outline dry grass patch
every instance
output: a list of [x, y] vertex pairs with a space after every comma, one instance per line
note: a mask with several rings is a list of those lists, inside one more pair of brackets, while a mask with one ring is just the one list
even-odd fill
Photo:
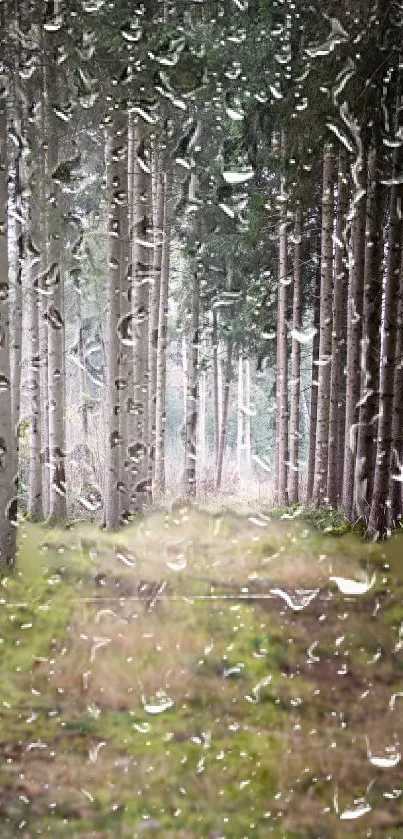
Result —
[[197, 662], [203, 654], [206, 638], [198, 625], [193, 611], [170, 601], [159, 602], [151, 612], [145, 612], [143, 603], [128, 601], [105, 607], [86, 606], [83, 611], [77, 612], [69, 630], [65, 647], [55, 658], [47, 672], [50, 683], [58, 693], [65, 693], [83, 703], [94, 702], [112, 709], [121, 709], [159, 700], [165, 694], [176, 703], [187, 701], [198, 690], [194, 674]]

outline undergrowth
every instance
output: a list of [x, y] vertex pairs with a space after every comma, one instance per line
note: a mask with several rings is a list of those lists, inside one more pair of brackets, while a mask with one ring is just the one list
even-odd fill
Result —
[[[386, 771], [374, 768], [367, 755], [398, 755], [402, 735], [398, 693], [403, 691], [401, 656], [403, 586], [400, 561], [402, 542], [395, 538], [387, 549], [365, 544], [352, 532], [330, 531], [301, 515], [275, 519], [272, 514], [209, 516], [180, 504], [169, 514], [159, 511], [116, 534], [101, 532], [89, 523], [61, 530], [26, 522], [20, 529], [18, 565], [1, 579], [0, 646], [2, 693], [0, 712], [0, 813], [3, 837], [46, 835], [87, 839], [156, 835], [188, 839], [285, 837], [400, 836], [402, 827], [401, 806], [402, 773], [399, 761]], [[370, 580], [368, 592], [357, 600], [342, 596], [332, 579], [336, 575]], [[365, 798], [369, 810], [356, 820], [339, 817]], [[307, 606], [295, 612], [285, 598], [301, 597], [301, 590], [313, 594]]]

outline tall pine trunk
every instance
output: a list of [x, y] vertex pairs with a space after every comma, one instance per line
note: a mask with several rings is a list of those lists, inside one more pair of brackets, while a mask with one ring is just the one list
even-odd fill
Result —
[[186, 497], [195, 498], [197, 490], [196, 479], [197, 464], [196, 459], [197, 402], [198, 398], [198, 370], [199, 336], [200, 290], [197, 269], [195, 264], [193, 275], [191, 301], [191, 324], [189, 353], [187, 371], [186, 406], [185, 441], [184, 493]]
[[252, 413], [251, 400], [251, 382], [250, 361], [248, 357], [245, 361], [245, 379], [244, 396], [245, 408], [244, 431], [245, 463], [245, 467], [246, 475], [248, 479], [251, 477], [252, 469], [252, 452], [251, 417]]
[[322, 208], [320, 308], [319, 354], [318, 363], [318, 396], [316, 434], [315, 465], [315, 474], [313, 495], [315, 503], [319, 505], [327, 501], [328, 448], [329, 438], [329, 422], [332, 346], [332, 311], [333, 287], [333, 154], [331, 145], [324, 149], [323, 169]]
[[149, 484], [153, 486], [155, 479], [156, 435], [157, 369], [159, 319], [161, 284], [161, 271], [162, 267], [164, 211], [165, 203], [164, 196], [165, 182], [164, 175], [161, 170], [156, 148], [153, 148], [153, 181], [155, 185], [153, 191], [153, 225], [154, 241], [152, 275], [150, 298], [149, 343], [149, 404], [148, 408], [150, 428], [150, 447], [148, 467], [149, 473]]
[[321, 267], [319, 255], [317, 254], [313, 309], [313, 327], [315, 331], [313, 340], [312, 351], [311, 378], [310, 411], [309, 409], [309, 443], [308, 458], [307, 481], [307, 500], [312, 500], [314, 483], [315, 471], [316, 428], [317, 422], [318, 384], [319, 333], [320, 317], [320, 275]]
[[[48, 221], [48, 212], [43, 212], [38, 221], [38, 246], [40, 253], [40, 270], [41, 274], [38, 289], [38, 322], [39, 373], [40, 391], [41, 423], [41, 453], [42, 475], [42, 500], [43, 514], [48, 516], [50, 496], [49, 417], [48, 359], [48, 333], [47, 310], [47, 283], [49, 262]], [[47, 189], [49, 170], [49, 149], [46, 140], [46, 97], [45, 72], [43, 67], [40, 80], [41, 86], [40, 109], [40, 117], [37, 125], [38, 131], [38, 145], [41, 150], [38, 167], [38, 193], [41, 206], [47, 207]]]
[[[22, 273], [26, 247], [25, 213], [26, 209], [23, 196], [25, 192], [24, 183], [23, 151], [26, 140], [23, 116], [22, 93], [20, 89], [20, 72], [22, 60], [22, 50], [19, 42], [15, 64], [13, 115], [14, 131], [19, 140], [14, 159], [14, 171], [12, 200], [14, 205], [14, 284], [11, 314], [11, 399], [12, 421], [16, 436], [17, 445], [15, 452], [14, 472], [18, 472], [18, 449], [20, 410], [21, 386], [22, 335], [23, 297], [22, 286]], [[16, 3], [16, 21], [19, 21], [19, 9]]]
[[377, 149], [373, 148], [368, 155], [368, 172], [365, 251], [363, 321], [361, 344], [361, 386], [359, 416], [357, 455], [355, 482], [355, 514], [368, 522], [372, 494], [375, 465], [378, 416], [380, 345], [380, 325], [382, 306], [382, 259], [383, 253], [382, 230], [383, 190], [379, 180], [379, 157]]
[[165, 403], [166, 399], [166, 370], [167, 360], [166, 355], [167, 345], [168, 307], [169, 277], [170, 249], [170, 230], [167, 209], [167, 180], [165, 175], [163, 236], [162, 251], [161, 279], [158, 320], [158, 335], [156, 381], [156, 420], [155, 443], [156, 448], [155, 457], [155, 490], [157, 495], [163, 496], [165, 492], [165, 435], [166, 413]]
[[403, 186], [399, 181], [399, 173], [401, 173], [402, 151], [399, 147], [395, 152], [394, 161], [393, 183], [390, 190], [389, 227], [382, 327], [382, 350], [379, 398], [379, 418], [375, 473], [368, 528], [372, 536], [384, 537], [388, 530], [388, 510], [390, 470], [392, 461], [392, 435], [394, 398], [394, 373], [396, 354], [397, 332], [396, 302], [399, 291], [403, 225], [403, 217], [401, 211], [403, 199]]
[[238, 356], [238, 380], [237, 399], [238, 403], [237, 408], [237, 469], [240, 486], [242, 483], [244, 474], [243, 470], [244, 464], [244, 422], [245, 418], [244, 411], [244, 391], [243, 360], [242, 349], [241, 349]]
[[121, 160], [122, 137], [123, 131], [122, 122], [116, 114], [111, 126], [107, 130], [105, 155], [106, 161], [106, 181], [108, 216], [107, 255], [107, 311], [106, 334], [107, 379], [106, 384], [106, 441], [103, 525], [114, 530], [119, 526], [119, 494], [118, 490], [120, 458], [119, 412], [120, 408], [119, 375], [119, 358], [120, 350], [118, 332], [118, 325], [120, 310], [121, 246], [120, 240], [121, 228], [121, 216], [119, 202], [119, 196], [126, 193], [126, 184], [121, 182], [122, 171]]
[[398, 296], [396, 353], [394, 374], [393, 397], [392, 440], [392, 456], [390, 474], [390, 494], [389, 525], [390, 529], [396, 528], [398, 524], [402, 519], [403, 453], [403, 250], [402, 252], [400, 275], [400, 282]]
[[119, 483], [119, 496], [120, 518], [127, 521], [131, 511], [130, 491], [131, 487], [131, 464], [129, 454], [130, 437], [131, 401], [133, 385], [133, 350], [132, 341], [126, 338], [126, 331], [121, 324], [131, 322], [132, 276], [131, 272], [129, 235], [130, 213], [128, 202], [129, 179], [128, 166], [129, 168], [127, 119], [121, 124], [121, 139], [119, 183], [123, 185], [119, 198], [119, 229], [120, 249], [119, 253], [120, 269], [119, 322], [118, 332], [120, 344], [119, 349], [119, 379], [120, 397], [119, 414], [120, 460]]
[[[277, 499], [279, 504], [285, 504], [288, 500], [287, 487], [288, 435], [288, 378], [287, 371], [288, 367], [287, 352], [287, 307], [288, 271], [287, 220], [284, 175], [281, 184], [282, 202], [279, 232], [278, 283], [277, 324], [277, 358], [276, 381], [276, 463]], [[286, 150], [285, 138], [283, 136], [281, 153], [283, 161], [285, 160]]]
[[[8, 243], [7, 210], [8, 197], [7, 182], [8, 175], [6, 146], [7, 142], [7, 125], [5, 88], [0, 90], [0, 282], [1, 286], [0, 303], [0, 460], [0, 565], [13, 564], [15, 556], [15, 528], [16, 502], [14, 497], [13, 466], [16, 450], [16, 439], [12, 424], [11, 406], [10, 353], [9, 331], [10, 326], [8, 266]], [[0, 24], [4, 22], [0, 14]]]
[[294, 248], [293, 291], [293, 305], [291, 363], [291, 388], [290, 411], [290, 450], [289, 483], [288, 494], [290, 503], [298, 502], [299, 498], [299, 444], [300, 438], [299, 425], [300, 403], [300, 364], [301, 346], [297, 334], [301, 329], [301, 251], [302, 217], [301, 207], [298, 206], [295, 217]]
[[139, 511], [149, 504], [151, 497], [148, 469], [149, 441], [149, 317], [151, 268], [150, 257], [152, 250], [152, 233], [150, 215], [151, 183], [151, 174], [145, 126], [140, 118], [133, 125], [134, 156], [133, 165], [133, 233], [132, 246], [133, 288], [132, 301], [133, 323], [134, 421], [133, 438], [130, 444], [130, 455], [133, 466], [133, 478], [131, 504], [134, 511]]
[[357, 192], [353, 197], [353, 216], [351, 232], [351, 254], [348, 287], [347, 329], [345, 438], [343, 477], [342, 505], [347, 518], [352, 519], [354, 511], [355, 475], [355, 466], [357, 447], [357, 435], [360, 393], [360, 342], [362, 335], [363, 294], [364, 282], [365, 246], [366, 206], [366, 156], [362, 153], [357, 170], [358, 183], [356, 187]]
[[[50, 473], [49, 518], [54, 521], [67, 519], [67, 509], [65, 463], [65, 388], [64, 365], [64, 334], [65, 330], [63, 276], [61, 260], [62, 255], [61, 238], [62, 215], [60, 185], [51, 177], [59, 162], [59, 141], [58, 132], [51, 106], [55, 91], [49, 84], [47, 106], [47, 130], [52, 136], [52, 142], [49, 146], [48, 200], [49, 270], [49, 285], [50, 293], [47, 299], [46, 315], [48, 330], [48, 393], [49, 415], [49, 463]], [[50, 77], [50, 71], [48, 66], [47, 71]]]
[[217, 309], [213, 306], [212, 315], [212, 340], [213, 362], [213, 400], [214, 422], [214, 440], [215, 462], [215, 468], [217, 468], [220, 428], [220, 405], [219, 382], [219, 366], [218, 351], [219, 347], [218, 338], [218, 320]]
[[347, 163], [345, 153], [340, 151], [338, 166], [337, 200], [336, 236], [334, 262], [334, 285], [333, 289], [331, 367], [329, 418], [328, 465], [327, 482], [327, 495], [330, 505], [335, 506], [339, 503], [341, 488], [339, 476], [341, 452], [339, 451], [340, 429], [342, 429], [343, 441], [344, 446], [343, 404], [344, 400], [343, 388], [344, 376], [344, 351], [346, 336], [346, 261], [345, 228], [348, 208]]
[[40, 219], [41, 195], [40, 191], [41, 183], [40, 172], [34, 170], [33, 161], [42, 151], [38, 148], [35, 122], [31, 121], [28, 133], [28, 137], [31, 154], [31, 161], [29, 182], [28, 217], [28, 239], [30, 246], [27, 252], [28, 262], [27, 269], [28, 277], [27, 281], [28, 303], [28, 350], [29, 414], [30, 418], [29, 435], [29, 463], [28, 496], [27, 508], [30, 515], [37, 519], [43, 517], [42, 488], [41, 440], [41, 404], [40, 381], [39, 324], [39, 296], [38, 291], [41, 262], [40, 251], [38, 247], [40, 243]]
[[216, 490], [219, 491], [221, 487], [227, 429], [228, 412], [229, 402], [230, 386], [232, 378], [232, 366], [233, 342], [231, 338], [227, 339], [225, 369], [225, 380], [223, 398], [220, 434], [215, 486]]

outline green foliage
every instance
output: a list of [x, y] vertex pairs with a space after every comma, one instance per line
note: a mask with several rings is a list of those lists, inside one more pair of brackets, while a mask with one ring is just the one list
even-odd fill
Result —
[[353, 531], [353, 525], [343, 515], [339, 510], [331, 507], [318, 507], [295, 504], [290, 506], [280, 507], [275, 508], [271, 513], [276, 518], [298, 518], [310, 525], [322, 533], [328, 533], [334, 536], [342, 536]]

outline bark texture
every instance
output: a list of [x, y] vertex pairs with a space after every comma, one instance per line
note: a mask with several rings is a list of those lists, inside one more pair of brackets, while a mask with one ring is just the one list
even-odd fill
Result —
[[358, 185], [353, 200], [353, 217], [351, 231], [351, 249], [348, 286], [347, 331], [345, 435], [342, 504], [346, 516], [352, 519], [354, 510], [355, 469], [360, 392], [360, 341], [362, 334], [363, 293], [364, 285], [365, 243], [366, 208], [366, 156], [362, 154], [357, 171]]
[[328, 449], [329, 439], [329, 422], [332, 346], [332, 311], [333, 289], [333, 243], [332, 239], [333, 227], [333, 155], [332, 148], [328, 146], [324, 149], [322, 199], [321, 267], [320, 311], [319, 353], [318, 364], [318, 396], [316, 434], [314, 494], [314, 502], [319, 505], [327, 500]]
[[318, 374], [319, 340], [320, 308], [320, 259], [318, 255], [317, 260], [313, 307], [313, 327], [315, 331], [312, 350], [311, 386], [309, 420], [309, 443], [308, 460], [307, 483], [307, 499], [312, 501], [315, 472], [315, 459], [316, 437], [317, 412], [318, 394]]
[[148, 471], [149, 441], [149, 318], [151, 267], [151, 257], [153, 246], [150, 213], [151, 185], [151, 173], [145, 125], [140, 119], [133, 124], [134, 157], [133, 162], [133, 229], [132, 250], [133, 282], [132, 305], [133, 329], [133, 356], [134, 400], [132, 408], [134, 419], [133, 437], [130, 441], [129, 452], [133, 467], [133, 476], [131, 506], [133, 510], [139, 511], [150, 503], [151, 490]]
[[193, 275], [191, 300], [191, 321], [189, 354], [187, 372], [186, 407], [185, 446], [184, 493], [186, 497], [195, 498], [197, 490], [196, 481], [197, 474], [196, 451], [197, 412], [198, 390], [198, 372], [200, 296], [199, 279], [196, 266]]
[[399, 147], [395, 152], [393, 181], [390, 191], [389, 226], [385, 285], [384, 294], [382, 350], [381, 363], [379, 401], [379, 418], [375, 473], [368, 528], [371, 535], [375, 537], [387, 536], [390, 501], [389, 490], [390, 468], [392, 460], [392, 437], [394, 398], [394, 370], [396, 354], [397, 332], [396, 302], [399, 291], [403, 226], [403, 217], [401, 211], [403, 199], [403, 186], [399, 181], [399, 173], [401, 173], [402, 151]]
[[167, 184], [165, 175], [164, 204], [163, 239], [162, 250], [161, 281], [160, 291], [158, 321], [158, 338], [156, 380], [156, 420], [155, 443], [156, 448], [155, 459], [155, 490], [158, 495], [163, 495], [165, 491], [165, 434], [166, 412], [165, 406], [166, 394], [166, 359], [168, 311], [169, 274], [170, 252], [170, 230], [167, 211]]
[[368, 173], [367, 196], [363, 309], [361, 348], [361, 382], [355, 488], [355, 514], [367, 522], [369, 514], [373, 488], [378, 418], [380, 347], [380, 329], [382, 306], [382, 260], [383, 252], [382, 229], [383, 190], [379, 181], [378, 158], [377, 149], [373, 148], [368, 155]]
[[119, 469], [121, 440], [119, 430], [120, 393], [119, 388], [119, 362], [120, 344], [118, 334], [118, 324], [120, 311], [120, 282], [121, 270], [120, 223], [121, 217], [119, 203], [119, 196], [125, 193], [126, 185], [120, 182], [122, 171], [121, 161], [123, 125], [116, 116], [113, 123], [107, 130], [106, 145], [106, 168], [108, 212], [107, 269], [107, 312], [106, 335], [107, 372], [106, 393], [106, 452], [103, 525], [111, 529], [117, 529], [119, 522]]
[[300, 402], [300, 367], [301, 345], [297, 335], [301, 328], [301, 247], [302, 225], [302, 212], [299, 206], [296, 211], [294, 237], [293, 297], [292, 339], [291, 356], [291, 373], [290, 424], [290, 444], [289, 483], [288, 494], [290, 504], [299, 501], [299, 443], [300, 439], [299, 424]]
[[6, 103], [4, 93], [0, 90], [0, 480], [0, 564], [12, 565], [15, 558], [15, 530], [16, 500], [14, 496], [13, 469], [16, 453], [16, 438], [12, 428], [10, 365], [9, 357], [10, 341], [8, 262], [7, 191], [7, 158], [6, 153], [7, 131]]
[[332, 320], [331, 371], [330, 391], [327, 495], [330, 505], [335, 506], [339, 503], [341, 487], [339, 480], [340, 458], [343, 454], [339, 450], [340, 430], [341, 426], [344, 440], [343, 409], [344, 395], [343, 389], [344, 375], [344, 350], [346, 338], [346, 308], [345, 304], [346, 290], [346, 256], [345, 233], [346, 215], [348, 208], [348, 196], [347, 163], [345, 155], [342, 151], [339, 156], [338, 169], [336, 235], [334, 265], [334, 276]]
[[226, 350], [225, 373], [225, 378], [221, 422], [219, 446], [215, 484], [216, 490], [220, 490], [222, 479], [223, 467], [227, 428], [228, 410], [229, 402], [230, 386], [232, 378], [232, 367], [233, 345], [233, 340], [228, 338]]
[[[282, 206], [279, 233], [278, 282], [277, 325], [277, 359], [276, 382], [276, 440], [277, 452], [276, 456], [277, 466], [277, 500], [280, 505], [286, 504], [288, 500], [287, 493], [288, 431], [288, 386], [287, 363], [287, 330], [288, 282], [288, 266], [287, 223], [284, 178], [282, 184]], [[286, 152], [286, 145], [284, 137], [282, 143], [282, 155], [284, 160]]]

